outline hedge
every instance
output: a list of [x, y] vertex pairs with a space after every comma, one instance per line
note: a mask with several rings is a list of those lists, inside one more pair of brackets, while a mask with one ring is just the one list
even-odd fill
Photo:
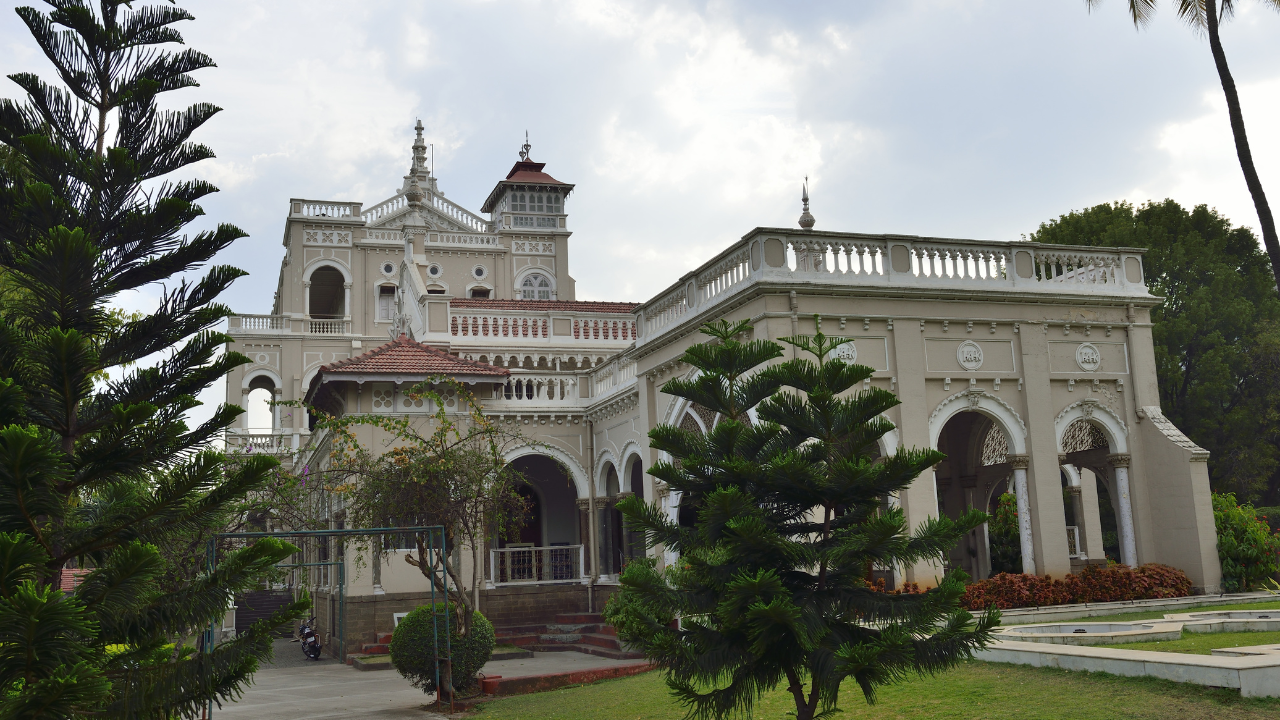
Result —
[[[427, 693], [436, 692], [435, 679], [437, 670], [436, 653], [446, 654], [443, 634], [445, 629], [445, 603], [437, 603], [434, 607], [429, 604], [414, 609], [396, 626], [389, 649], [393, 666], [416, 687]], [[490, 658], [495, 645], [495, 632], [492, 624], [480, 612], [474, 612], [468, 636], [460, 636], [455, 607], [450, 606], [448, 615], [453, 663], [452, 678], [455, 690], [462, 695], [478, 687], [476, 674]], [[439, 651], [432, 643], [434, 637], [439, 643]]]
[[1044, 576], [1004, 573], [968, 585], [960, 603], [970, 610], [983, 610], [994, 605], [998, 609], [1180, 597], [1191, 595], [1192, 582], [1182, 570], [1154, 563], [1132, 568], [1124, 565], [1088, 566], [1079, 574], [1071, 574], [1057, 580]]

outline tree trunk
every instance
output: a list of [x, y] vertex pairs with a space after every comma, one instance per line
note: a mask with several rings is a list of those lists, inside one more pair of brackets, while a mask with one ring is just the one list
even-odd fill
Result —
[[1277, 284], [1280, 285], [1280, 244], [1274, 219], [1255, 168], [1245, 129], [1240, 102], [1234, 81], [1230, 73], [1220, 39], [1217, 0], [1205, 0], [1207, 30], [1211, 49], [1228, 107], [1230, 123], [1240, 164], [1258, 215], [1264, 245], [1270, 258]]

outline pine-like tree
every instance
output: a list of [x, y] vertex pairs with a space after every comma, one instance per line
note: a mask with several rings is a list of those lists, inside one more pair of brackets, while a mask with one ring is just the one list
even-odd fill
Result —
[[931, 559], [940, 562], [963, 534], [984, 522], [986, 515], [973, 510], [959, 520], [932, 519], [909, 532], [902, 511], [883, 502], [945, 456], [934, 450], [904, 449], [877, 461], [872, 454], [878, 439], [893, 427], [881, 414], [899, 402], [892, 393], [878, 388], [857, 389], [874, 370], [830, 358], [831, 351], [847, 339], [817, 335], [783, 339], [816, 357], [757, 367], [782, 355], [782, 347], [767, 340], [738, 341], [748, 324], [721, 321], [703, 328], [714, 341], [689, 347], [682, 359], [699, 371], [695, 377], [666, 382], [662, 392], [703, 405], [721, 418], [706, 434], [663, 425], [650, 432], [651, 446], [671, 456], [649, 470], [697, 512], [692, 526], [677, 525], [659, 508], [632, 497], [618, 504], [630, 528], [643, 531], [650, 548], [658, 544], [679, 556], [674, 566], [659, 571], [652, 560], [630, 563], [622, 576], [622, 587], [605, 612], [623, 637], [666, 671], [667, 682], [693, 718], [748, 714], [762, 694], [783, 682], [794, 697], [798, 719], [811, 720], [835, 709], [842, 680], [852, 678], [871, 702], [878, 686], [915, 674], [942, 671], [987, 642], [1000, 615], [994, 610], [977, 620], [958, 605], [964, 578], [950, 574], [925, 593], [896, 595], [877, 590], [869, 580], [874, 565], [902, 567]]
[[[214, 155], [189, 137], [219, 109], [202, 103], [177, 112], [158, 108], [161, 93], [197, 85], [189, 73], [214, 65], [208, 57], [191, 49], [167, 50], [183, 40], [172, 24], [192, 17], [182, 9], [103, 0], [95, 7], [80, 0], [49, 0], [50, 13], [24, 7], [16, 10], [67, 86], [60, 89], [26, 73], [9, 76], [28, 94], [25, 104], [0, 99], [0, 143], [9, 148], [0, 170], [0, 273], [8, 287], [0, 325], [0, 718], [197, 717], [207, 701], [235, 696], [270, 648], [270, 630], [306, 610], [299, 602], [228, 643], [197, 649], [180, 643], [223, 615], [234, 592], [261, 582], [273, 565], [296, 548], [268, 539], [222, 557], [216, 572], [160, 584], [167, 566], [157, 547], [211, 528], [240, 499], [264, 482], [278, 463], [262, 455], [229, 468], [209, 446], [242, 410], [224, 405], [196, 428], [183, 422], [198, 393], [248, 359], [220, 349], [230, 338], [210, 329], [230, 312], [215, 299], [243, 272], [217, 265], [193, 283], [174, 277], [204, 264], [244, 233], [229, 224], [188, 238], [180, 231], [204, 213], [195, 201], [216, 189], [202, 181], [166, 182], [165, 175]], [[122, 293], [168, 281], [157, 311], [133, 318], [111, 311], [110, 302]], [[70, 565], [89, 571], [76, 588], [62, 588], [62, 571]]]

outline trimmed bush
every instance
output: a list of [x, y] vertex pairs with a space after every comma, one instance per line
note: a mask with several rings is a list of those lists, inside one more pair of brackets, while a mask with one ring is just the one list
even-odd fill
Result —
[[[436, 693], [437, 654], [444, 655], [448, 652], [444, 642], [445, 624], [445, 603], [437, 603], [434, 607], [430, 605], [419, 606], [403, 618], [395, 629], [389, 649], [392, 665], [414, 686], [422, 689], [424, 693]], [[459, 635], [456, 610], [450, 606], [448, 621], [453, 662], [452, 677], [455, 691], [461, 695], [477, 688], [476, 674], [489, 660], [495, 646], [495, 633], [492, 624], [480, 612], [474, 612], [469, 633], [465, 636]], [[433, 645], [433, 624], [439, 631], [439, 652]]]
[[1158, 564], [1147, 564], [1135, 568], [1119, 565], [1086, 567], [1080, 574], [1067, 575], [1064, 579], [1055, 580], [1048, 576], [1002, 573], [985, 580], [969, 584], [960, 601], [969, 610], [982, 610], [992, 606], [1002, 609], [1159, 598], [1170, 598], [1191, 595], [1192, 583], [1182, 570]]
[[1275, 574], [1278, 568], [1277, 559], [1280, 552], [1280, 535], [1272, 530], [1265, 517], [1249, 504], [1239, 505], [1233, 493], [1215, 494], [1212, 499], [1222, 573], [1223, 589], [1228, 592], [1246, 591], [1259, 585], [1262, 580]]

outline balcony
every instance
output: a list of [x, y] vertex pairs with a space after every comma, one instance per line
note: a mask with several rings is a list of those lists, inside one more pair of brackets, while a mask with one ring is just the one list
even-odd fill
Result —
[[510, 547], [490, 550], [489, 581], [494, 586], [526, 585], [570, 582], [579, 583], [588, 581], [584, 571], [585, 552], [583, 544], [548, 547]]
[[326, 319], [312, 319], [282, 315], [233, 315], [228, 318], [228, 333], [233, 334], [250, 334], [273, 335], [286, 334], [301, 335], [346, 335], [351, 333], [352, 322], [348, 320]]

